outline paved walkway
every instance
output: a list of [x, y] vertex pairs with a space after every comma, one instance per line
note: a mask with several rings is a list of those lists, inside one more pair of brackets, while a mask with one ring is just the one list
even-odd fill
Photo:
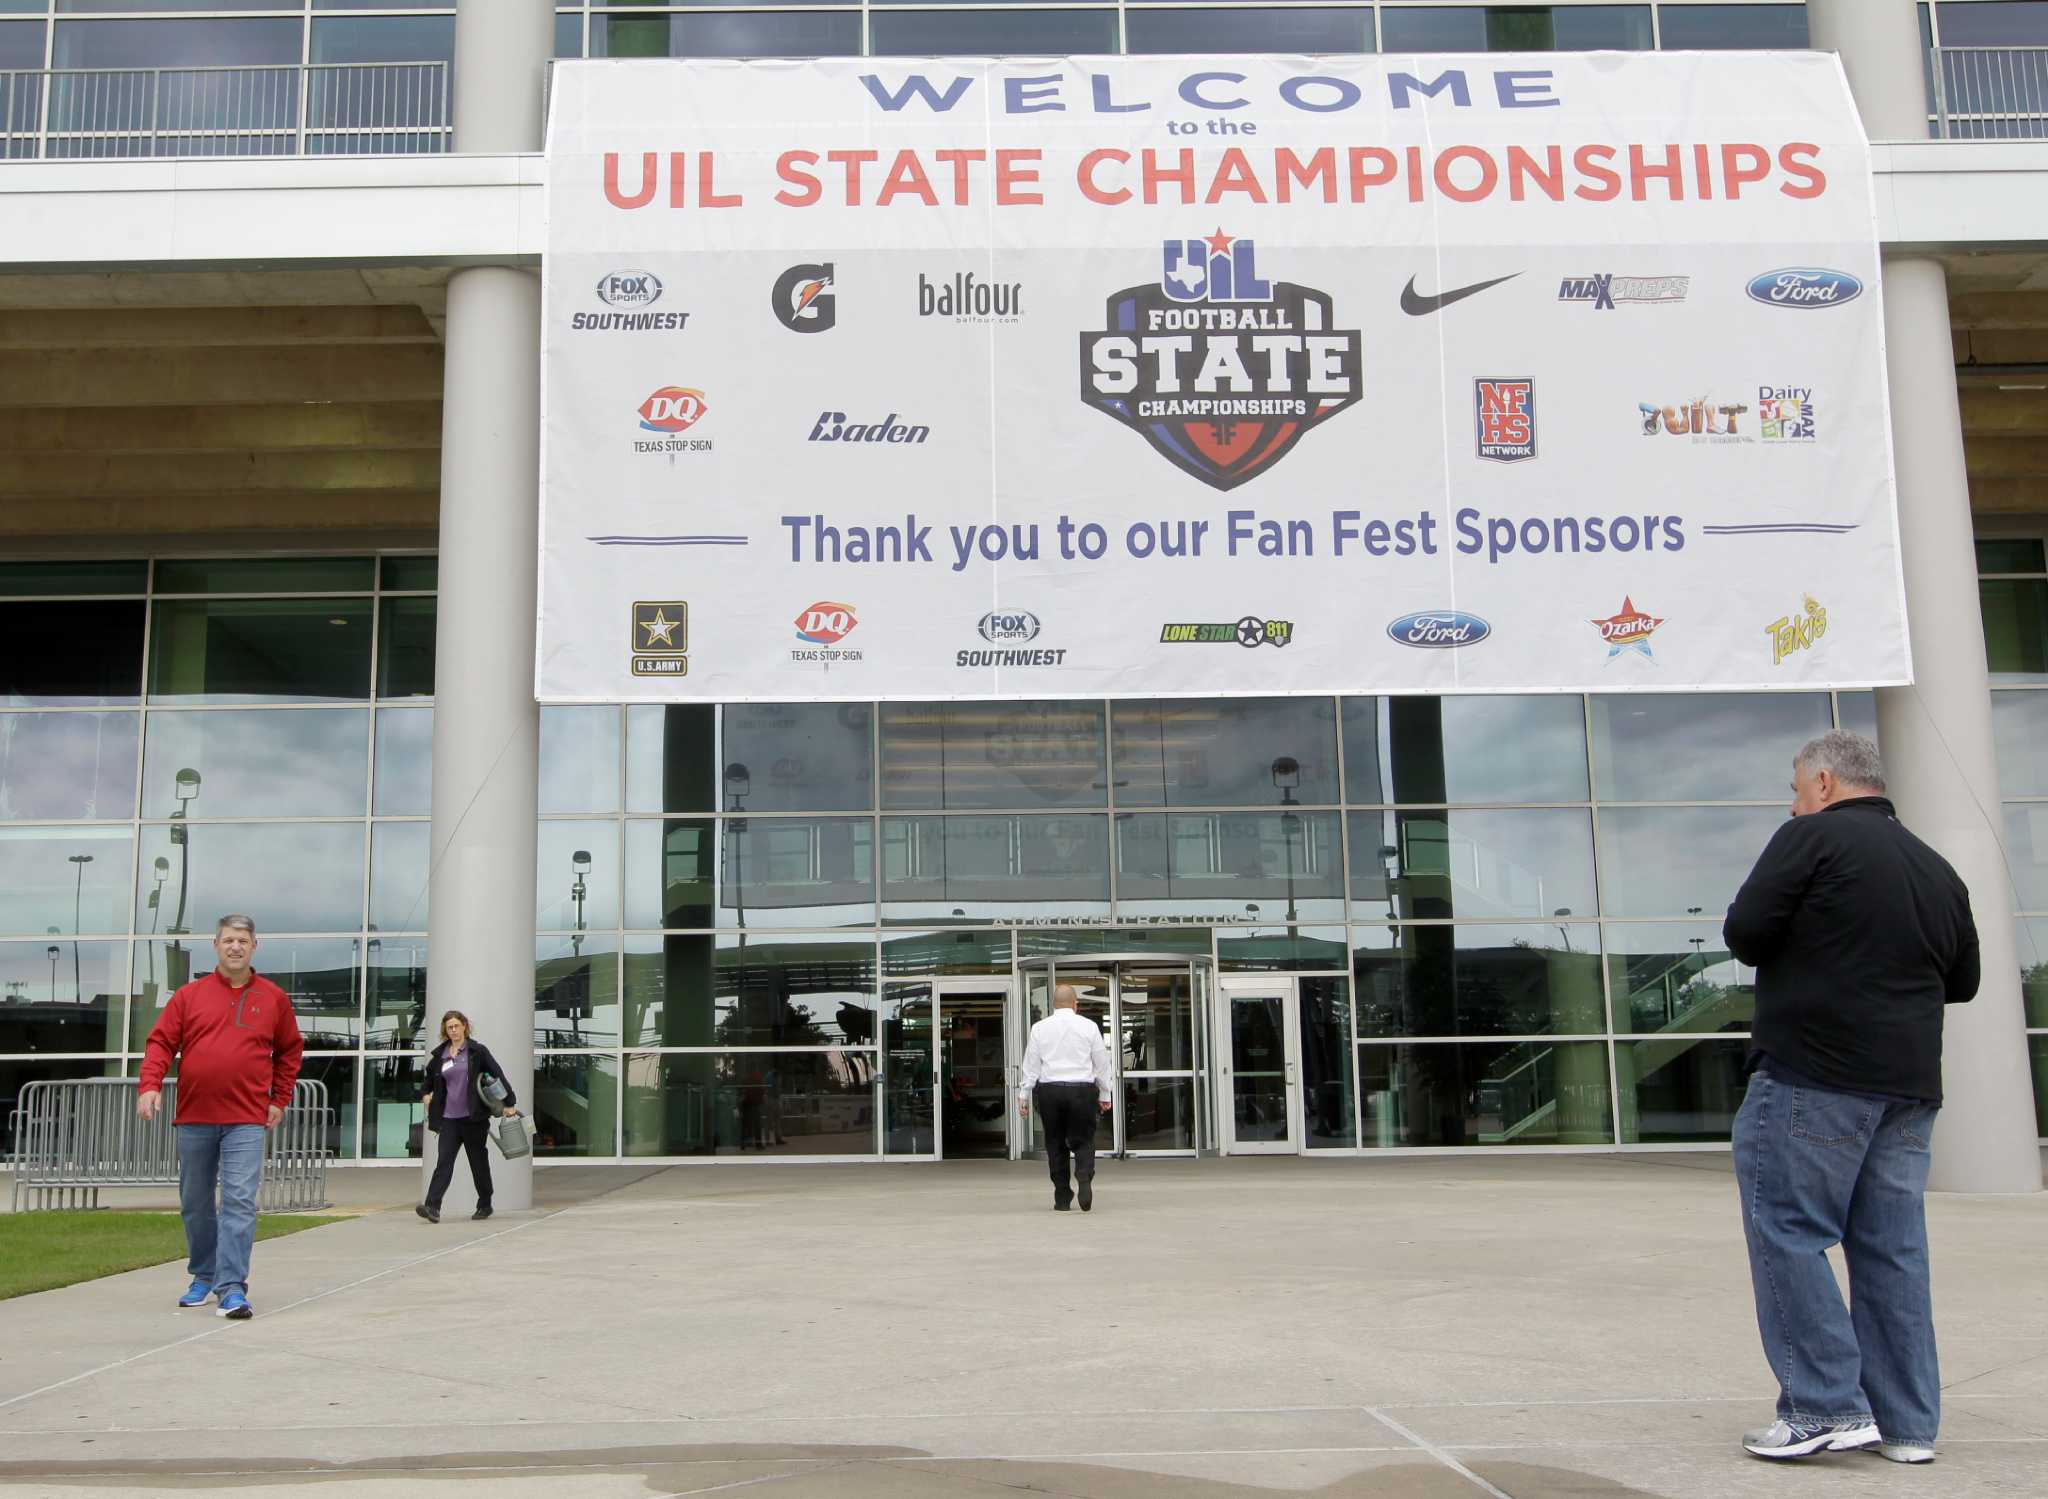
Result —
[[1724, 1157], [1107, 1163], [1095, 1213], [1052, 1214], [1036, 1165], [759, 1167], [541, 1173], [542, 1207], [529, 1214], [430, 1227], [397, 1209], [258, 1247], [253, 1323], [174, 1311], [175, 1265], [0, 1304], [0, 1491], [69, 1496], [231, 1491], [242, 1499], [413, 1499], [459, 1477], [471, 1494], [596, 1499], [745, 1492], [769, 1499], [994, 1495], [1005, 1489], [1118, 1499], [1199, 1499], [1236, 1494], [1521, 1499], [2043, 1495], [2048, 1479], [2048, 1197], [1931, 1199], [1947, 1410], [1941, 1461], [1921, 1470], [1845, 1453], [1787, 1470], [1743, 1456], [1734, 1437], [1770, 1412]]

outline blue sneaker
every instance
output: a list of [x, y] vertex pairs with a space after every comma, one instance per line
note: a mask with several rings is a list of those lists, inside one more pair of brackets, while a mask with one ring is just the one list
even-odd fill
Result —
[[178, 1307], [182, 1309], [196, 1308], [204, 1305], [212, 1295], [213, 1287], [205, 1281], [195, 1278], [177, 1302]]
[[233, 1320], [247, 1320], [253, 1316], [253, 1310], [245, 1294], [238, 1290], [228, 1290], [221, 1295], [219, 1308], [217, 1315]]

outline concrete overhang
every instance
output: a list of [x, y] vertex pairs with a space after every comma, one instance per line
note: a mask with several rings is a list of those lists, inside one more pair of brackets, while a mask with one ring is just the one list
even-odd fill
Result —
[[[8, 272], [407, 265], [539, 264], [545, 236], [545, 161], [539, 154], [88, 162], [42, 161], [0, 163], [0, 269]], [[2048, 247], [2048, 142], [1879, 142], [1873, 149], [1879, 236], [1888, 248], [1946, 253]]]

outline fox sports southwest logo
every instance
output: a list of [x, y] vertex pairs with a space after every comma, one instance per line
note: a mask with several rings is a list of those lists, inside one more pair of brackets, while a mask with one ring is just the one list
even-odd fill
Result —
[[1391, 622], [1387, 628], [1388, 636], [1401, 645], [1424, 649], [1447, 649], [1476, 644], [1488, 638], [1491, 632], [1491, 624], [1478, 616], [1458, 611], [1423, 611], [1404, 615]]
[[1746, 287], [1748, 297], [1767, 305], [1799, 309], [1824, 308], [1843, 304], [1860, 296], [1865, 287], [1860, 279], [1849, 273], [1820, 268], [1785, 268], [1767, 272], [1753, 278]]
[[664, 288], [662, 282], [649, 271], [625, 270], [608, 273], [597, 283], [596, 296], [608, 306], [619, 308], [634, 308], [650, 306], [661, 298]]
[[992, 643], [1016, 643], [1029, 642], [1037, 637], [1042, 627], [1036, 615], [1027, 611], [1009, 610], [990, 612], [981, 617], [977, 625], [978, 634], [985, 640]]

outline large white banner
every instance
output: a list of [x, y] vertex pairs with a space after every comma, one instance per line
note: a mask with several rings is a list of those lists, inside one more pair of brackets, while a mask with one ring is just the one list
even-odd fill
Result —
[[542, 578], [536, 693], [544, 700], [682, 700], [1851, 687], [1910, 680], [1892, 481], [1868, 147], [1833, 56], [1785, 53], [558, 63], [548, 149]]

